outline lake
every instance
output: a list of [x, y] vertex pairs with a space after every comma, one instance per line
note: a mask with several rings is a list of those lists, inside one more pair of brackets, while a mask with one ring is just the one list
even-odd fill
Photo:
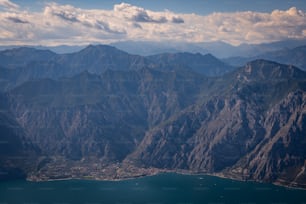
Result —
[[207, 203], [212, 204], [233, 203], [246, 204], [255, 204], [259, 203], [280, 204], [290, 203], [295, 204], [306, 204], [306, 190], [292, 189], [266, 184], [251, 182], [243, 182], [203, 175], [182, 175], [170, 173], [153, 176], [121, 181], [101, 181], [79, 180], [47, 181], [49, 182], [30, 182], [20, 180], [16, 181], [0, 182], [0, 204], [16, 204], [20, 203], [25, 204], [82, 204], [131, 204], [135, 203], [148, 204], [203, 204]]

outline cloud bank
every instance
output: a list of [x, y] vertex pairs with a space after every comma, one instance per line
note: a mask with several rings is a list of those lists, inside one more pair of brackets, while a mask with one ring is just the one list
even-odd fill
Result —
[[174, 13], [168, 10], [157, 12], [149, 10], [125, 3], [117, 4], [110, 10], [93, 10], [78, 8], [71, 5], [63, 5], [55, 3], [47, 3], [40, 12], [35, 12], [24, 10], [18, 5], [8, 0], [0, 0], [0, 45], [22, 44], [41, 45], [57, 45], [62, 44], [75, 45], [93, 43], [107, 43], [120, 40], [129, 40], [168, 41], [196, 42], [222, 41], [233, 44], [268, 42], [289, 39], [302, 39], [306, 38], [306, 13], [294, 7], [287, 10], [275, 10], [270, 13], [252, 12], [246, 12], [224, 13], [217, 12], [204, 16], [193, 14]]

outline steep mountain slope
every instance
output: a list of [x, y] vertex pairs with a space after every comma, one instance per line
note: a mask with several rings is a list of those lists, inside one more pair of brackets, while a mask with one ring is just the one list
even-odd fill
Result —
[[[303, 101], [306, 89], [306, 74], [296, 68], [260, 60], [251, 63], [239, 70], [226, 76], [224, 80], [232, 81], [225, 95], [217, 94], [187, 108], [178, 115], [173, 117], [166, 123], [148, 131], [136, 151], [127, 158], [127, 162], [132, 162], [143, 167], [155, 167], [163, 169], [184, 169], [196, 172], [221, 173], [226, 176], [237, 178], [262, 180], [272, 182], [280, 182], [292, 185], [303, 186], [305, 182], [304, 165], [306, 159], [305, 154], [305, 116], [306, 107]], [[274, 166], [271, 168], [271, 161]]]
[[263, 125], [266, 131], [263, 140], [250, 152], [243, 157], [229, 172], [229, 174], [234, 174], [246, 179], [250, 179], [261, 180], [294, 186], [298, 186], [305, 187], [305, 181], [306, 175], [305, 168], [306, 162], [305, 152], [306, 139], [305, 135], [306, 127], [306, 102], [306, 93], [299, 90], [289, 94], [266, 113]]
[[191, 72], [186, 73], [162, 72], [146, 68], [140, 70], [127, 72], [108, 70], [100, 76], [84, 72], [71, 78], [63, 78], [59, 80], [43, 79], [30, 81], [14, 89], [8, 93], [10, 104], [10, 109], [20, 125], [26, 132], [26, 139], [38, 145], [43, 154], [51, 158], [48, 162], [56, 162], [60, 158], [64, 161], [60, 164], [76, 161], [87, 161], [95, 158], [93, 164], [98, 162], [103, 165], [110, 165], [121, 161], [137, 147], [147, 129], [161, 123], [191, 104], [195, 101], [205, 78]]
[[25, 138], [25, 134], [24, 130], [15, 119], [12, 114], [9, 110], [8, 103], [6, 96], [0, 93], [0, 173], [0, 180], [7, 179], [26, 178], [28, 172], [32, 170], [32, 166], [31, 162], [35, 162], [40, 152], [38, 148]]

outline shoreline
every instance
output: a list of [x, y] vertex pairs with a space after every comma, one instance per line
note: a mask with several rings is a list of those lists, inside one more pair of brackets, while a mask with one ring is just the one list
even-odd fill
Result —
[[247, 180], [236, 178], [218, 173], [193, 172], [189, 172], [170, 170], [161, 170], [159, 171], [151, 174], [141, 175], [137, 175], [129, 177], [119, 178], [113, 178], [115, 179], [109, 178], [102, 179], [100, 178], [88, 178], [74, 177], [64, 178], [54, 179], [38, 180], [26, 178], [25, 180], [29, 182], [43, 182], [64, 181], [74, 180], [95, 181], [116, 182], [131, 180], [141, 178], [150, 177], [159, 175], [163, 174], [174, 173], [179, 175], [194, 176], [210, 176], [219, 178], [223, 179], [227, 179], [235, 181], [244, 182], [252, 182], [262, 184], [270, 184], [275, 186], [282, 187], [289, 189], [300, 190], [306, 191], [306, 185], [305, 188], [296, 186], [293, 186], [287, 185], [278, 181], [272, 182], [271, 183], [258, 180]]

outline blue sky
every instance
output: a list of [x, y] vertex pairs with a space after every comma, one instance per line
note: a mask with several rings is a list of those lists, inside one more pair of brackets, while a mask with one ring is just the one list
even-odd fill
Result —
[[235, 45], [245, 43], [254, 44], [271, 42], [292, 39], [306, 39], [306, 0], [258, 0], [253, 2], [245, 0], [148, 0], [127, 0], [123, 2], [118, 0], [51, 0], [0, 0], [0, 45], [75, 45], [95, 43], [109, 43], [119, 41], [159, 41], [190, 42], [194, 43], [203, 42], [221, 41]]
[[243, 0], [127, 0], [123, 1], [119, 0], [57, 0], [50, 1], [46, 0], [11, 0], [20, 5], [25, 6], [33, 10], [37, 10], [42, 9], [43, 5], [47, 2], [56, 2], [60, 4], [70, 4], [79, 7], [89, 9], [99, 8], [100, 9], [111, 9], [115, 4], [119, 4], [122, 2], [128, 3], [134, 5], [148, 9], [158, 11], [167, 9], [175, 12], [184, 13], [194, 13], [204, 15], [214, 12], [226, 12], [247, 11], [251, 11], [270, 12], [275, 9], [286, 10], [292, 7], [297, 7], [297, 8], [306, 11], [306, 0], [257, 0], [253, 1]]

